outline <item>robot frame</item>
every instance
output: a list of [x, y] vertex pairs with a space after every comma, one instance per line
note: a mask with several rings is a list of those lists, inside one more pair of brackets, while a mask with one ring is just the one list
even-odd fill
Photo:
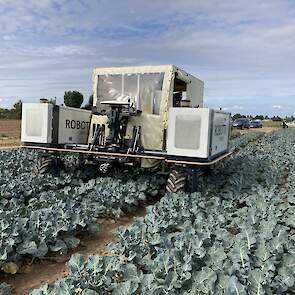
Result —
[[50, 103], [24, 103], [23, 107], [21, 141], [24, 148], [33, 149], [40, 152], [37, 168], [38, 173], [44, 173], [53, 167], [59, 169], [59, 153], [78, 153], [83, 163], [91, 163], [104, 174], [113, 164], [136, 165], [151, 171], [159, 170], [168, 174], [167, 187], [168, 192], [175, 192], [184, 189], [191, 192], [195, 190], [199, 176], [211, 167], [226, 159], [231, 153], [229, 149], [230, 123], [230, 114], [203, 107], [203, 96], [204, 82], [173, 65], [147, 66], [96, 68], [93, 72], [93, 107], [91, 111], [54, 105]]

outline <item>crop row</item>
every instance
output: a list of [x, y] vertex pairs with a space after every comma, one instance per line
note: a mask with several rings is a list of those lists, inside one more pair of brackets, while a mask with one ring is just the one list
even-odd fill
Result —
[[73, 158], [65, 158], [68, 169], [58, 176], [50, 175], [35, 177], [31, 172], [32, 166], [36, 160], [36, 153], [22, 150], [18, 150], [11, 152], [0, 152], [0, 159], [0, 257], [0, 267], [5, 271], [13, 272], [17, 269], [9, 270], [7, 266], [11, 266], [10, 262], [18, 262], [23, 255], [30, 255], [34, 257], [43, 257], [49, 252], [66, 253], [69, 248], [76, 247], [80, 241], [76, 237], [77, 232], [84, 230], [98, 230], [96, 221], [98, 217], [110, 216], [117, 217], [135, 210], [140, 202], [144, 202], [149, 196], [158, 194], [158, 189], [163, 181], [153, 176], [143, 176], [133, 174], [133, 178], [127, 180], [123, 175], [119, 175], [116, 179], [108, 177], [100, 177], [85, 182], [81, 181], [82, 172], [74, 169]]
[[[131, 228], [120, 228], [117, 233], [120, 242], [109, 246], [109, 251], [114, 255], [106, 257], [94, 256], [85, 261], [79, 254], [73, 255], [68, 264], [69, 276], [51, 285], [45, 285], [41, 289], [33, 291], [31, 295], [60, 294], [81, 294], [85, 295], [104, 294], [185, 294], [284, 294], [295, 291], [295, 194], [295, 151], [293, 147], [295, 142], [295, 133], [291, 131], [283, 131], [259, 137], [255, 144], [241, 144], [245, 147], [241, 149], [222, 167], [216, 170], [208, 177], [200, 181], [198, 192], [191, 194], [166, 194], [159, 203], [148, 208], [145, 218], [136, 218]], [[237, 140], [243, 143], [245, 138]]]

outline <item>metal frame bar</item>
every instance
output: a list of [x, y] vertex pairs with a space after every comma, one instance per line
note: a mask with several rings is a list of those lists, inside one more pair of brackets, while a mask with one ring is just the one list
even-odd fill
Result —
[[150, 153], [150, 155], [142, 154], [132, 154], [112, 152], [104, 152], [94, 151], [75, 149], [58, 148], [39, 146], [34, 146], [24, 145], [20, 148], [26, 148], [35, 150], [39, 150], [55, 152], [73, 153], [82, 154], [94, 155], [101, 156], [109, 156], [121, 158], [121, 157], [125, 157], [141, 159], [149, 159], [165, 161], [167, 163], [174, 164], [193, 165], [197, 166], [206, 167], [213, 165], [225, 159], [230, 156], [233, 152], [229, 152], [218, 157], [212, 160], [202, 162], [188, 159], [182, 159], [178, 158], [174, 159], [170, 157], [172, 156], [167, 157], [161, 153], [157, 154], [156, 151], [154, 154]]

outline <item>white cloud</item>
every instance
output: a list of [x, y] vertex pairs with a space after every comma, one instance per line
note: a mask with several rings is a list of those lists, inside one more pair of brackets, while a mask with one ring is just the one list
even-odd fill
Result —
[[230, 1], [206, 0], [164, 1], [124, 0], [126, 1], [46, 0], [41, 1], [33, 0], [0, 0], [0, 39], [4, 40], [0, 48], [0, 97], [9, 98], [10, 106], [16, 97], [35, 100], [42, 96], [55, 96], [62, 97], [64, 90], [73, 88], [82, 91], [86, 96], [91, 93], [91, 73], [94, 66], [135, 64], [174, 63], [186, 69], [205, 81], [205, 96], [208, 103], [233, 109], [234, 105], [242, 108], [237, 110], [249, 111], [254, 106], [260, 105], [265, 110], [280, 111], [271, 105], [280, 105], [280, 97], [288, 97], [290, 103], [295, 97], [294, 75], [295, 71], [295, 5], [290, 1], [263, 0], [251, 2], [244, 0]]
[[234, 105], [232, 108], [232, 109], [237, 110], [242, 110], [245, 108], [242, 106], [238, 105]]
[[282, 109], [284, 107], [280, 105], [273, 105], [272, 108], [277, 109]]
[[4, 41], [10, 41], [15, 39], [16, 37], [13, 35], [3, 35], [2, 38]]

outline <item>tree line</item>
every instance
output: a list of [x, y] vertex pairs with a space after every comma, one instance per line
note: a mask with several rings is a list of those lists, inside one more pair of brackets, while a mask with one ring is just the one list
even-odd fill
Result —
[[274, 116], [270, 117], [266, 115], [258, 115], [254, 116], [250, 115], [243, 115], [238, 113], [233, 115], [232, 118], [234, 120], [241, 118], [247, 118], [251, 120], [271, 120], [275, 122], [283, 122], [281, 121], [290, 122], [295, 121], [295, 117], [293, 116], [284, 116], [286, 117]]
[[22, 108], [22, 102], [23, 101], [19, 100], [12, 106], [14, 107], [10, 109], [0, 108], [0, 119], [19, 119], [21, 118]]
[[[64, 96], [64, 105], [69, 106], [67, 107], [81, 108], [85, 109], [90, 110], [92, 109], [93, 101], [93, 95], [90, 95], [86, 104], [82, 107], [84, 100], [84, 95], [77, 91], [65, 91]], [[19, 100], [14, 104], [12, 109], [8, 109], [0, 108], [0, 119], [20, 119], [22, 111], [22, 102], [23, 101]], [[235, 120], [239, 118], [249, 118], [250, 120], [257, 119], [262, 120], [283, 121], [288, 122], [295, 121], [295, 116], [288, 116], [284, 118], [278, 116], [268, 117], [270, 116], [258, 115], [254, 116], [250, 115], [244, 115], [237, 113], [232, 116], [232, 119]], [[56, 104], [56, 98], [52, 99], [47, 99], [43, 98], [43, 100], [47, 100], [50, 103]]]
[[[84, 101], [84, 95], [77, 91], [65, 91], [64, 96], [64, 105], [69, 106], [67, 107], [81, 108], [85, 109], [90, 110], [92, 109], [93, 101], [93, 95], [90, 95], [86, 104], [82, 107], [82, 105]], [[0, 119], [21, 119], [22, 111], [22, 100], [18, 100], [13, 106], [11, 109], [1, 108], [0, 109]], [[39, 100], [45, 100], [49, 102], [49, 103], [56, 104], [56, 98], [52, 98], [48, 99], [46, 98], [42, 98]]]

